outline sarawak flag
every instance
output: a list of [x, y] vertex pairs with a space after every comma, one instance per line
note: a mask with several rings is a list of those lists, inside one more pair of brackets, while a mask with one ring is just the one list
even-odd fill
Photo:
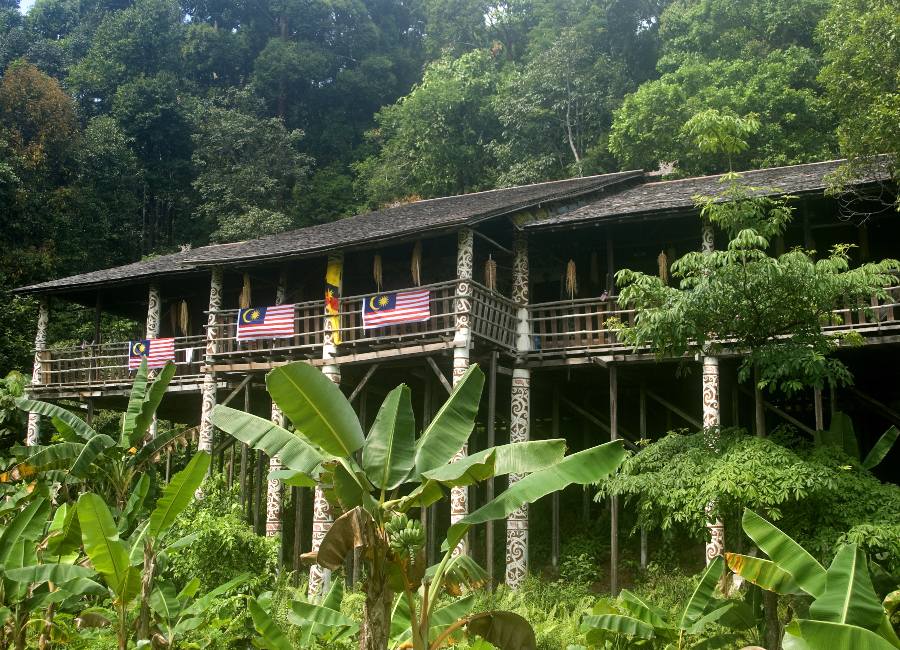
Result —
[[340, 344], [341, 340], [340, 331], [340, 301], [342, 281], [342, 265], [343, 259], [339, 256], [329, 256], [326, 271], [325, 311], [327, 323], [328, 321], [332, 335], [332, 340], [334, 344]]
[[140, 367], [142, 359], [147, 358], [147, 368], [161, 368], [169, 361], [175, 361], [175, 338], [155, 338], [153, 339], [143, 339], [129, 342], [129, 354], [128, 367], [130, 371]]
[[416, 290], [414, 291], [376, 294], [365, 300], [363, 312], [363, 328], [368, 329], [390, 325], [424, 321], [430, 319], [430, 292], [426, 290]]
[[264, 307], [252, 307], [244, 309], [239, 309], [238, 316], [237, 333], [236, 337], [238, 341], [271, 338], [291, 337], [295, 334], [294, 319], [294, 304], [281, 305]]

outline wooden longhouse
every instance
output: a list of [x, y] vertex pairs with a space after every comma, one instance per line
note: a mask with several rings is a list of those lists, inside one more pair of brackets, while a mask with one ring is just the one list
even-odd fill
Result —
[[[420, 426], [433, 413], [469, 363], [480, 363], [488, 375], [479, 428], [471, 443], [477, 447], [561, 435], [576, 449], [620, 436], [632, 442], [676, 428], [752, 423], [752, 399], [739, 392], [734, 358], [703, 364], [703, 372], [683, 373], [693, 360], [659, 360], [646, 351], [626, 349], [605, 324], [612, 315], [628, 322], [633, 313], [617, 305], [613, 278], [617, 269], [630, 268], [652, 273], [687, 252], [724, 243], [722, 236], [702, 227], [693, 197], [720, 190], [719, 176], [662, 181], [637, 170], [415, 202], [277, 235], [228, 244], [214, 245], [20, 288], [17, 292], [41, 299], [31, 394], [41, 400], [82, 400], [90, 408], [123, 409], [130, 386], [128, 341], [99, 340], [69, 349], [47, 340], [47, 324], [53, 310], [77, 303], [101, 311], [146, 323], [131, 339], [174, 337], [177, 372], [159, 417], [199, 426], [199, 448], [213, 452], [234, 478], [239, 457], [242, 478], [256, 462], [257, 515], [271, 536], [281, 531], [282, 499], [279, 483], [271, 482], [263, 511], [263, 462], [214, 434], [208, 415], [217, 402], [280, 418], [284, 417], [267, 402], [263, 373], [280, 364], [301, 359], [321, 368], [348, 394], [365, 426], [372, 423], [381, 397], [400, 381], [411, 385]], [[900, 256], [900, 223], [878, 194], [896, 192], [882, 176], [858, 180], [851, 200], [829, 197], [824, 190], [839, 161], [745, 172], [743, 182], [796, 196], [797, 217], [776, 248], [784, 250], [797, 245], [825, 251], [836, 242], [856, 243], [855, 262]], [[843, 329], [858, 330], [866, 345], [845, 354], [853, 367], [897, 368], [900, 333], [900, 287], [892, 287], [893, 301], [868, 305], [835, 305]], [[365, 329], [362, 320], [366, 301], [379, 293], [427, 289], [431, 317], [420, 322]], [[294, 334], [288, 338], [236, 341], [236, 323], [243, 296], [244, 306], [293, 304]], [[293, 558], [319, 543], [330, 521], [329, 507], [317, 490], [311, 507], [294, 487]], [[520, 510], [507, 521], [505, 581], [515, 587], [528, 571], [529, 512]], [[456, 490], [448, 511], [428, 512], [430, 551], [435, 551], [435, 531], [505, 486], [499, 480], [484, 493]], [[549, 532], [550, 562], [559, 563], [560, 497], [555, 494], [550, 504], [536, 504], [550, 515], [532, 523]], [[809, 430], [822, 424], [822, 415], [770, 404], [769, 418]], [[494, 572], [494, 527], [478, 532], [471, 550]], [[326, 269], [340, 296], [338, 320], [325, 314]], [[855, 391], [889, 419], [898, 415], [883, 403], [896, 396], [866, 394], [864, 385]], [[612, 589], [616, 590], [617, 507], [612, 504]], [[590, 516], [590, 500], [565, 511], [566, 519]], [[28, 444], [39, 441], [39, 418], [31, 414]], [[567, 270], [577, 282], [573, 297], [567, 293]], [[314, 568], [313, 581], [324, 577]]]

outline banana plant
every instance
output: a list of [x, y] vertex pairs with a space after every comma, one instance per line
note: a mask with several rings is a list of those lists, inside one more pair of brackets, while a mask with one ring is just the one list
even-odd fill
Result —
[[149, 599], [149, 605], [154, 615], [156, 628], [152, 635], [151, 646], [174, 650], [187, 633], [198, 631], [208, 624], [206, 613], [218, 598], [239, 587], [248, 581], [251, 576], [247, 573], [243, 573], [206, 593], [199, 597], [196, 596], [200, 586], [200, 579], [195, 577], [178, 593], [175, 586], [169, 583], [158, 584], [154, 589]]
[[209, 454], [199, 451], [182, 471], [176, 474], [164, 489], [147, 521], [138, 527], [127, 542], [120, 538], [119, 530], [107, 505], [99, 495], [86, 492], [79, 497], [77, 511], [84, 550], [112, 596], [116, 619], [116, 631], [120, 650], [126, 650], [130, 634], [128, 620], [129, 607], [137, 596], [141, 596], [137, 635], [139, 640], [149, 638], [150, 612], [156, 566], [159, 555], [166, 550], [185, 543], [185, 539], [166, 545], [167, 535], [179, 514], [187, 507], [206, 474], [210, 461]]
[[786, 628], [783, 643], [784, 650], [889, 650], [900, 647], [900, 642], [891, 624], [887, 605], [880, 602], [872, 585], [865, 554], [853, 543], [842, 546], [827, 569], [796, 541], [759, 515], [747, 508], [742, 517], [743, 530], [770, 559], [726, 553], [729, 568], [745, 580], [765, 590], [781, 595], [806, 594], [814, 599], [809, 608], [809, 618], [794, 619]]
[[[295, 639], [300, 648], [313, 648], [338, 642], [359, 633], [359, 624], [341, 613], [340, 608], [344, 595], [343, 582], [339, 580], [333, 582], [327, 594], [321, 604], [312, 603], [307, 600], [299, 599], [293, 601], [287, 619], [290, 624], [298, 628]], [[271, 594], [267, 592], [254, 599], [249, 599], [248, 605], [256, 632], [260, 635], [255, 646], [289, 650], [293, 646], [287, 641], [287, 637], [273, 620], [269, 612], [271, 604]]]
[[[746, 630], [754, 624], [751, 609], [742, 601], [718, 598], [714, 592], [725, 570], [725, 561], [718, 555], [705, 569], [694, 592], [679, 616], [671, 620], [666, 612], [627, 590], [622, 590], [614, 607], [607, 603], [598, 603], [592, 614], [583, 617], [580, 630], [587, 633], [588, 641], [601, 647], [608, 640], [626, 638], [643, 640], [648, 647], [682, 648], [695, 647], [696, 637], [705, 633], [709, 625], [715, 623], [734, 630]], [[733, 633], [722, 633], [703, 640], [704, 648], [728, 647], [736, 641]]]
[[895, 426], [890, 426], [879, 438], [864, 459], [860, 455], [858, 439], [851, 418], [845, 413], [838, 411], [833, 414], [829, 428], [816, 433], [816, 440], [817, 444], [834, 446], [844, 450], [848, 455], [859, 460], [861, 465], [864, 469], [871, 470], [880, 464], [891, 450], [900, 435], [900, 430]]
[[[361, 650], [383, 650], [387, 647], [395, 592], [408, 602], [412, 647], [417, 650], [441, 647], [431, 637], [431, 621], [447, 576], [461, 564], [454, 552], [471, 526], [503, 518], [523, 505], [572, 484], [593, 484], [614, 471], [625, 457], [621, 442], [609, 443], [565, 457], [565, 440], [555, 439], [496, 446], [453, 461], [474, 430], [484, 379], [482, 371], [475, 364], [467, 370], [428, 426], [417, 437], [409, 387], [400, 384], [387, 395], [367, 436], [350, 404], [338, 388], [316, 368], [301, 362], [279, 366], [266, 376], [267, 391], [296, 428], [294, 433], [256, 416], [218, 405], [211, 419], [217, 427], [254, 448], [279, 457], [286, 469], [275, 476], [297, 484], [322, 485], [326, 497], [338, 515], [311, 561], [330, 569], [338, 569], [356, 548], [364, 565], [366, 599], [360, 641]], [[444, 558], [427, 577], [424, 556], [424, 534], [413, 513], [444, 498], [451, 487], [464, 488], [492, 477], [511, 473], [529, 474], [496, 498], [459, 521], [449, 529]], [[493, 611], [459, 623], [470, 631], [517, 626], [523, 622]]]
[[170, 361], [162, 368], [154, 381], [149, 381], [145, 358], [135, 376], [118, 440], [94, 430], [90, 425], [66, 408], [55, 404], [27, 399], [19, 399], [15, 402], [20, 409], [48, 417], [61, 438], [60, 442], [38, 448], [22, 461], [5, 474], [7, 480], [16, 480], [51, 471], [64, 470], [66, 481], [86, 481], [102, 477], [108, 482], [119, 510], [123, 509], [134, 482], [151, 469], [156, 454], [184, 432], [175, 429], [163, 432], [152, 439], [146, 440], [153, 419], [175, 371], [175, 366]]

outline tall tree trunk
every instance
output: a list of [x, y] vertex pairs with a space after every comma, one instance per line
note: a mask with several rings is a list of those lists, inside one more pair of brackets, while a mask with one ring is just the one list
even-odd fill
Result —
[[365, 585], [366, 597], [364, 605], [363, 622], [359, 646], [360, 650], [386, 650], [388, 646], [393, 595], [383, 571], [377, 570], [367, 577]]
[[153, 583], [153, 576], [155, 568], [155, 558], [151, 544], [147, 543], [144, 550], [144, 565], [141, 586], [141, 603], [137, 634], [137, 639], [150, 639], [150, 609], [149, 604]]
[[[50, 603], [45, 613], [44, 624], [39, 639], [38, 650], [48, 650], [51, 646], [51, 636], [53, 620], [55, 613], [56, 603]], [[52, 582], [48, 586], [51, 592], [56, 590]]]
[[778, 594], [773, 592], [763, 591], [763, 597], [765, 624], [765, 643], [767, 650], [781, 650], [781, 628], [778, 616]]
[[765, 408], [764, 408], [762, 391], [759, 385], [759, 372], [758, 368], [754, 367], [753, 379], [754, 383], [755, 411], [755, 433], [759, 436], [766, 436]]

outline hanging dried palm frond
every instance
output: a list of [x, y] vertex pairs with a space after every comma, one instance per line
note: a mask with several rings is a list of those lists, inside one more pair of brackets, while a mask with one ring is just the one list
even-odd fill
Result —
[[485, 285], [489, 290], [494, 291], [496, 290], [496, 284], [497, 264], [489, 254], [489, 259], [485, 262], [484, 277]]
[[668, 285], [669, 278], [668, 269], [668, 258], [664, 250], [660, 252], [660, 253], [657, 259], [659, 277], [664, 285]]
[[414, 286], [421, 286], [422, 247], [421, 241], [417, 241], [414, 245], [411, 262], [411, 273]]
[[600, 280], [599, 257], [596, 251], [591, 252], [590, 265], [590, 282], [595, 285], [600, 285]]
[[243, 273], [243, 285], [239, 301], [240, 307], [244, 309], [250, 307], [251, 301], [251, 281], [248, 273]]
[[182, 336], [187, 336], [189, 331], [189, 312], [187, 300], [182, 300], [179, 309], [179, 328]]
[[573, 259], [570, 259], [566, 267], [565, 284], [565, 290], [570, 299], [574, 299], [574, 297], [577, 292], [577, 284], [576, 265]]
[[373, 277], [376, 287], [376, 292], [381, 292], [383, 281], [382, 259], [380, 253], [375, 253], [373, 261]]

